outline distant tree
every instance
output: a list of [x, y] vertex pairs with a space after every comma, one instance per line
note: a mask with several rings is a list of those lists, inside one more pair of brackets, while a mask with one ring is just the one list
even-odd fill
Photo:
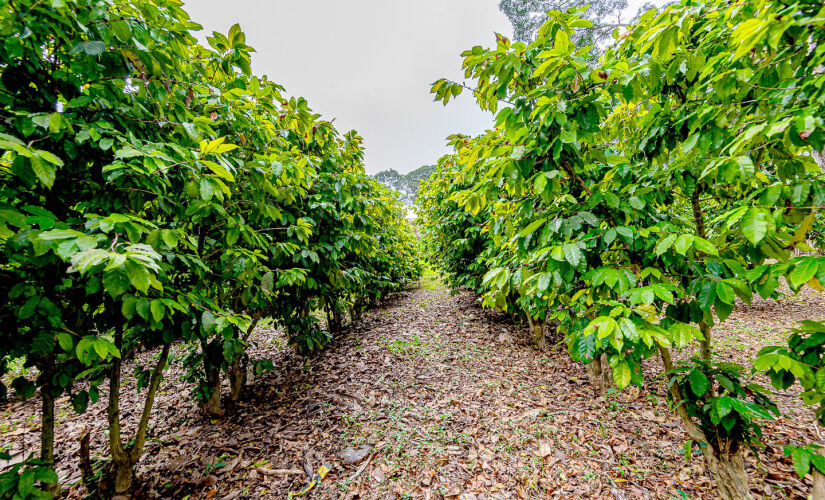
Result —
[[[628, 0], [501, 0], [498, 7], [508, 18], [513, 25], [514, 35], [514, 40], [528, 43], [534, 40], [538, 29], [547, 20], [545, 13], [550, 10], [566, 11], [570, 9], [588, 7], [583, 17], [593, 22], [593, 27], [578, 29], [575, 41], [578, 46], [591, 45], [596, 46], [609, 39], [614, 29], [626, 26], [632, 20], [623, 18], [623, 12], [628, 6]], [[639, 14], [657, 6], [653, 3], [647, 2], [639, 9]]]

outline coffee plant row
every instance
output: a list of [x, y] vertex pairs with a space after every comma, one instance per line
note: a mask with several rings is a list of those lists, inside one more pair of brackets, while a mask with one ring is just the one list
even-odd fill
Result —
[[[814, 234], [822, 230], [825, 189], [823, 167], [816, 162], [825, 147], [825, 11], [820, 1], [685, 0], [660, 12], [646, 14], [596, 60], [588, 47], [573, 45], [577, 30], [591, 26], [578, 12], [551, 12], [532, 44], [514, 43], [499, 34], [494, 48], [475, 47], [463, 53], [465, 74], [472, 86], [440, 79], [431, 90], [444, 104], [468, 88], [481, 109], [495, 113], [495, 127], [478, 137], [451, 136], [455, 153], [440, 159], [439, 169], [419, 191], [426, 247], [453, 286], [475, 289], [484, 304], [526, 319], [536, 346], [544, 346], [546, 325], [561, 334], [573, 359], [586, 364], [597, 391], [604, 395], [607, 386], [643, 385], [642, 360], [661, 357], [671, 400], [692, 444], [699, 447], [723, 499], [750, 498], [742, 448], [759, 444], [760, 421], [780, 415], [766, 388], [749, 382], [751, 370], [766, 372], [778, 388], [801, 382], [805, 402], [820, 405], [825, 391], [825, 327], [812, 321], [802, 325], [785, 346], [765, 349], [752, 367], [723, 362], [713, 354], [712, 327], [725, 321], [738, 303], [750, 303], [755, 293], [766, 298], [781, 295], [783, 281], [794, 294], [806, 285], [820, 291], [825, 283], [825, 258], [818, 257]], [[824, 488], [825, 459], [811, 445], [789, 448], [801, 476], [812, 470], [818, 487]], [[696, 350], [689, 362], [673, 364], [673, 351]], [[825, 424], [821, 405], [818, 424]]]
[[[305, 99], [288, 97], [281, 86], [251, 73], [251, 49], [238, 25], [209, 37], [201, 46], [191, 32], [197, 29], [177, 0], [7, 0], [0, 2], [0, 150], [0, 372], [7, 373], [9, 361], [22, 359], [37, 377], [18, 377], [10, 384], [15, 395], [42, 399], [41, 455], [0, 475], [0, 498], [43, 498], [59, 493], [54, 469], [55, 399], [67, 394], [78, 413], [101, 397], [108, 398], [108, 435], [110, 458], [99, 484], [87, 484], [101, 496], [129, 495], [136, 465], [143, 452], [153, 404], [173, 344], [184, 350], [183, 360], [197, 400], [206, 414], [222, 415], [220, 384], [228, 376], [231, 402], [239, 400], [249, 370], [273, 364], [247, 356], [256, 327], [267, 321], [283, 329], [297, 352], [304, 354], [324, 345], [348, 317], [356, 319], [371, 302], [417, 278], [416, 240], [397, 197], [364, 174], [362, 140], [354, 131], [343, 136], [309, 109]], [[140, 408], [122, 408], [120, 394], [126, 361], [132, 365], [144, 399]], [[134, 435], [126, 435], [121, 424], [123, 412], [141, 415]], [[326, 327], [316, 319], [326, 314]]]

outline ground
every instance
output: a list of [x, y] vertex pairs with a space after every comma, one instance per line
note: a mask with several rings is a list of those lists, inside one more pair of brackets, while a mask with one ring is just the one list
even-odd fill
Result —
[[[278, 331], [258, 331], [255, 356], [275, 357], [276, 370], [251, 382], [245, 399], [235, 411], [219, 421], [204, 419], [191, 401], [174, 357], [155, 406], [148, 448], [139, 466], [140, 498], [285, 498], [288, 492], [304, 489], [310, 475], [325, 463], [331, 470], [322, 483], [307, 494], [306, 498], [444, 498], [448, 499], [543, 498], [715, 498], [715, 492], [697, 453], [685, 461], [685, 433], [665, 402], [663, 386], [651, 377], [660, 369], [654, 360], [646, 364], [646, 388], [610, 393], [606, 400], [596, 398], [587, 382], [585, 369], [571, 360], [556, 338], [543, 353], [530, 348], [526, 328], [514, 325], [501, 315], [481, 309], [469, 292], [453, 295], [433, 280], [393, 296], [308, 361], [291, 355]], [[754, 494], [768, 498], [806, 498], [811, 482], [799, 480], [781, 449], [788, 443], [822, 442], [815, 432], [810, 411], [790, 392], [775, 396], [787, 416], [765, 425], [765, 448], [746, 457]], [[825, 299], [812, 292], [777, 302], [758, 300], [750, 307], [740, 306], [724, 327], [715, 329], [721, 355], [736, 360], [764, 345], [782, 342], [787, 328], [800, 319], [825, 319]], [[80, 474], [75, 456], [81, 434], [91, 432], [93, 453], [98, 459], [106, 454], [105, 395], [83, 415], [75, 415], [64, 399], [59, 405], [58, 468], [63, 483], [77, 483]], [[10, 401], [1, 408], [0, 443], [18, 456], [35, 450], [38, 442], [37, 401]], [[122, 392], [134, 401], [138, 398], [131, 378]], [[81, 487], [67, 487], [69, 497], [81, 498]], [[134, 409], [126, 421], [136, 422]]]

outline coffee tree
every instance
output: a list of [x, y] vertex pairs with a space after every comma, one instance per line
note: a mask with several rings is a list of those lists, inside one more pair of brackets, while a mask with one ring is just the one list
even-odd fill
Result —
[[[333, 127], [310, 111], [305, 100], [283, 97], [281, 87], [251, 74], [251, 50], [238, 26], [209, 38], [209, 47], [200, 46], [189, 30], [199, 29], [175, 0], [136, 2], [127, 0], [42, 2], [22, 0], [2, 4], [0, 27], [7, 40], [0, 49], [0, 96], [4, 113], [0, 125], [0, 271], [2, 368], [18, 357], [38, 372], [35, 382], [21, 376], [11, 385], [17, 395], [30, 398], [38, 391], [42, 402], [42, 443], [39, 460], [3, 475], [1, 489], [21, 496], [42, 495], [33, 483], [40, 480], [49, 493], [58, 493], [54, 472], [54, 400], [67, 392], [77, 412], [99, 399], [101, 386], [108, 380], [108, 436], [111, 458], [99, 486], [103, 496], [129, 495], [133, 488], [134, 469], [143, 452], [154, 400], [174, 343], [194, 346], [187, 362], [205, 411], [219, 415], [221, 372], [229, 374], [231, 401], [238, 399], [246, 377], [246, 349], [260, 320], [287, 318], [291, 303], [283, 299], [298, 289], [314, 299], [304, 311], [308, 317], [326, 294], [343, 296], [356, 288], [334, 279], [355, 264], [381, 271], [381, 294], [418, 275], [410, 229], [397, 209], [364, 209], [385, 204], [385, 195], [364, 179], [360, 141], [353, 133], [340, 139]], [[124, 429], [120, 394], [125, 363], [135, 365], [139, 389], [145, 392], [136, 428]], [[379, 245], [347, 246], [351, 228], [370, 230], [380, 224], [387, 228]], [[311, 239], [326, 229], [336, 238], [316, 252]], [[311, 262], [322, 262], [326, 273], [310, 282]], [[290, 334], [298, 340], [314, 334], [304, 325]], [[93, 490], [91, 470], [84, 470], [84, 479]], [[137, 356], [155, 350], [156, 356]]]
[[[588, 60], [588, 48], [571, 44], [576, 29], [589, 23], [570, 14], [554, 13], [528, 46], [498, 36], [495, 50], [476, 47], [464, 53], [465, 76], [477, 80], [473, 92], [481, 108], [496, 112], [496, 130], [458, 147], [459, 165], [474, 184], [449, 196], [461, 210], [475, 216], [489, 208], [488, 225], [496, 250], [479, 263], [488, 269], [482, 284], [485, 304], [505, 309], [515, 303], [537, 324], [550, 317], [566, 336], [571, 356], [588, 364], [601, 394], [606, 390], [608, 369], [618, 387], [642, 383], [641, 360], [657, 355], [662, 358], [675, 406], [690, 436], [699, 446], [724, 498], [749, 497], [741, 448], [759, 437], [757, 421], [777, 412], [760, 387], [743, 381], [741, 368], [712, 358], [711, 326], [731, 314], [736, 296], [747, 302], [755, 292], [771, 297], [784, 273], [796, 288], [803, 277], [795, 266], [770, 267], [764, 259], [789, 260], [791, 248], [803, 247], [814, 216], [811, 209], [822, 205], [817, 167], [808, 152], [822, 147], [818, 108], [821, 104], [821, 53], [807, 26], [819, 22], [814, 4], [785, 9], [766, 2], [741, 8], [709, 2], [677, 5], [658, 15], [648, 14], [596, 63]], [[695, 340], [700, 345], [694, 362], [673, 367], [670, 349], [684, 349]], [[442, 79], [432, 87], [437, 99], [446, 102], [464, 87]]]

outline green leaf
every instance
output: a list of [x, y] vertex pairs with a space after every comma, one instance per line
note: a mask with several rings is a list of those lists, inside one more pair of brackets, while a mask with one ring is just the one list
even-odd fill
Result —
[[825, 392], [825, 367], [817, 369], [815, 376], [815, 381], [816, 387], [819, 392]]
[[205, 333], [209, 334], [215, 331], [216, 323], [216, 319], [214, 315], [209, 311], [204, 311], [201, 318], [202, 326]]
[[636, 196], [633, 196], [629, 198], [629, 202], [632, 208], [633, 208], [638, 211], [640, 211], [644, 209], [646, 205], [646, 204], [643, 200]]
[[234, 175], [221, 165], [213, 161], [203, 160], [202, 163], [208, 167], [213, 173], [222, 178], [230, 182], [234, 182], [235, 180]]
[[787, 276], [792, 287], [796, 288], [808, 282], [816, 275], [819, 264], [818, 260], [813, 257], [807, 257], [800, 260], [796, 265], [792, 272]]
[[735, 297], [735, 293], [732, 287], [726, 283], [718, 283], [716, 287], [716, 295], [718, 299], [725, 303], [730, 305], [734, 304]]
[[88, 41], [77, 44], [72, 51], [74, 54], [83, 52], [88, 55], [96, 56], [101, 54], [105, 51], [106, 47], [105, 43], [101, 41]]
[[660, 240], [655, 249], [655, 254], [658, 256], [662, 255], [665, 252], [673, 245], [678, 235], [671, 234]]
[[163, 318], [165, 314], [165, 307], [160, 300], [151, 300], [151, 313], [154, 321], [159, 323]]
[[130, 282], [130, 278], [123, 272], [119, 268], [117, 270], [106, 272], [103, 277], [103, 285], [105, 290], [113, 297], [117, 297], [124, 293], [129, 288]]
[[612, 370], [613, 378], [616, 384], [619, 389], [623, 389], [627, 387], [631, 381], [631, 370], [626, 360], [621, 360]]
[[624, 318], [620, 318], [618, 321], [623, 337], [632, 342], [636, 342], [640, 339], [640, 335], [637, 329], [635, 324], [630, 319]]
[[714, 256], [719, 256], [718, 250], [714, 244], [707, 240], [700, 237], [694, 237], [693, 242], [693, 246], [698, 250], [706, 254]]
[[32, 170], [37, 178], [41, 183], [44, 186], [48, 189], [52, 189], [56, 176], [56, 168], [53, 164], [45, 163], [38, 156], [33, 156], [29, 158]]
[[93, 343], [94, 350], [102, 360], [106, 359], [109, 352], [108, 343], [105, 339], [96, 339]]
[[40, 296], [33, 296], [35, 297], [30, 297], [18, 311], [17, 315], [19, 319], [24, 320], [31, 318], [35, 313], [40, 302]]
[[589, 361], [593, 360], [596, 353], [596, 347], [597, 337], [595, 333], [587, 336], [582, 335], [578, 336], [574, 345], [575, 349], [575, 353], [579, 361]]
[[742, 220], [741, 225], [743, 233], [748, 240], [754, 245], [762, 241], [768, 233], [769, 227], [773, 227], [771, 215], [762, 209], [750, 208], [745, 214]]
[[808, 474], [810, 470], [810, 459], [809, 452], [803, 448], [795, 448], [792, 454], [793, 466], [800, 478], [804, 478]]
[[35, 152], [37, 156], [46, 161], [57, 166], [58, 167], [62, 167], [64, 164], [63, 160], [52, 153], [48, 151], [44, 150], [36, 150]]
[[93, 350], [93, 342], [91, 338], [85, 337], [79, 341], [75, 349], [76, 356], [80, 362], [86, 365], [90, 365], [92, 360], [89, 353]]
[[150, 273], [142, 266], [129, 261], [125, 267], [129, 281], [135, 288], [144, 293], [147, 293], [150, 285]]
[[710, 387], [710, 381], [706, 375], [701, 371], [697, 369], [692, 369], [689, 374], [688, 377], [691, 389], [696, 397], [702, 397], [707, 392]]
[[674, 244], [674, 249], [681, 255], [686, 255], [688, 248], [693, 244], [694, 236], [686, 234], [681, 234], [683, 235], [679, 235]]
[[51, 114], [49, 118], [48, 126], [50, 133], [54, 134], [59, 133], [62, 128], [64, 124], [63, 119], [61, 114], [56, 112]]
[[525, 237], [528, 235], [533, 233], [547, 222], [547, 218], [545, 218], [534, 221], [526, 227], [520, 231], [519, 236], [521, 237]]
[[274, 286], [274, 273], [270, 271], [263, 275], [261, 282], [261, 287], [264, 292], [268, 293], [272, 293]]
[[717, 411], [717, 414], [720, 419], [727, 415], [732, 411], [733, 407], [733, 400], [728, 396], [722, 396], [715, 399], [715, 407]]
[[583, 258], [583, 254], [578, 246], [574, 244], [564, 244], [563, 249], [565, 258], [572, 266], [577, 267]]
[[716, 284], [712, 282], [705, 282], [702, 286], [699, 292], [698, 299], [698, 304], [704, 309], [708, 311], [714, 302], [716, 297]]
[[68, 352], [72, 352], [74, 345], [72, 336], [68, 333], [64, 332], [60, 332], [57, 336], [58, 342], [60, 346], [64, 351]]

